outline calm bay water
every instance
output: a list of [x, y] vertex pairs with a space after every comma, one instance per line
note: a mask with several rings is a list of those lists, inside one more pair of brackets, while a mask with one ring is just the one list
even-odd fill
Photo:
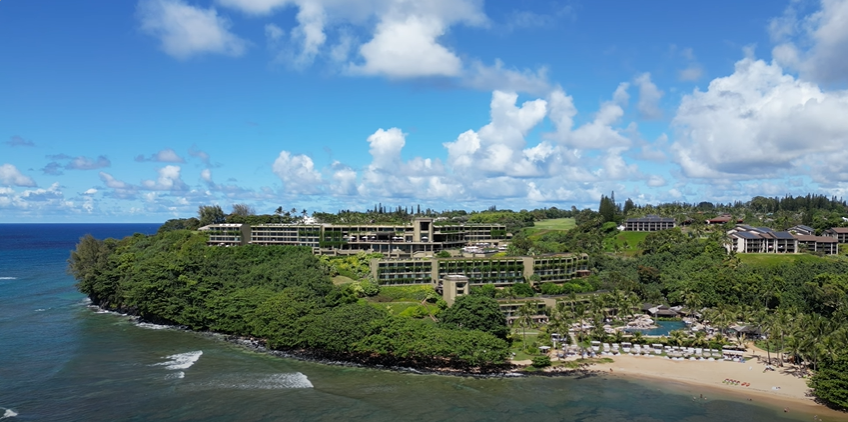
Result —
[[266, 356], [199, 334], [136, 324], [127, 317], [92, 311], [74, 287], [74, 280], [65, 273], [66, 260], [77, 239], [88, 232], [99, 238], [156, 232], [157, 224], [0, 224], [0, 419], [12, 421], [172, 421], [407, 420], [670, 421], [767, 421], [812, 420], [812, 415], [788, 414], [728, 398], [694, 402], [691, 397], [700, 393], [684, 385], [606, 379], [602, 376], [582, 378], [542, 378], [480, 379], [395, 373], [370, 369], [336, 367]]

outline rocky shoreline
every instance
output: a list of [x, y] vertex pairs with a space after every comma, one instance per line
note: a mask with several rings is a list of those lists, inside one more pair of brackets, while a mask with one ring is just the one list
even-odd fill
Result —
[[333, 366], [365, 368], [422, 375], [436, 375], [478, 378], [508, 378], [530, 376], [563, 376], [586, 375], [591, 370], [546, 371], [524, 372], [518, 371], [524, 367], [512, 364], [506, 364], [495, 367], [463, 369], [443, 367], [433, 367], [416, 364], [410, 365], [396, 364], [403, 359], [396, 359], [385, 357], [369, 357], [363, 362], [362, 357], [352, 357], [352, 359], [345, 359], [330, 355], [321, 351], [304, 349], [294, 350], [276, 350], [267, 348], [265, 340], [257, 338], [226, 334], [210, 331], [196, 331], [185, 326], [173, 324], [166, 321], [153, 321], [142, 318], [129, 309], [108, 310], [92, 302], [87, 306], [99, 313], [108, 313], [130, 318], [138, 325], [190, 332], [234, 344], [255, 352], [267, 354], [278, 357]]

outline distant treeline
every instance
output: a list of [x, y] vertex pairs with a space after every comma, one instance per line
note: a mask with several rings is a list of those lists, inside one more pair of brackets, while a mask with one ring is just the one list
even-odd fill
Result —
[[[69, 270], [78, 281], [78, 289], [103, 308], [128, 312], [151, 322], [181, 325], [194, 330], [209, 330], [222, 333], [266, 339], [269, 348], [307, 351], [314, 356], [388, 365], [394, 364], [420, 367], [485, 368], [504, 364], [508, 346], [502, 333], [506, 330], [505, 321], [494, 305], [496, 330], [459, 329], [455, 324], [395, 317], [383, 310], [360, 302], [352, 288], [333, 286], [328, 275], [326, 266], [306, 248], [283, 246], [247, 246], [235, 248], [206, 247], [207, 235], [186, 230], [171, 230], [152, 236], [136, 235], [120, 240], [111, 239], [99, 240], [89, 236], [82, 238], [69, 259]], [[456, 312], [445, 310], [445, 318]]]

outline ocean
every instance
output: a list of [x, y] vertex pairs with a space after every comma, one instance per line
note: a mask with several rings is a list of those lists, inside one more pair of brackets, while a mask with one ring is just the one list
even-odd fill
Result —
[[206, 335], [135, 322], [131, 318], [90, 308], [87, 299], [75, 289], [73, 278], [66, 273], [66, 259], [80, 237], [88, 233], [100, 238], [155, 233], [157, 224], [0, 224], [0, 421], [331, 421], [344, 420], [383, 421], [669, 421], [780, 421], [813, 420], [811, 414], [786, 414], [773, 405], [743, 402], [743, 398], [716, 396], [704, 401], [693, 401], [697, 388], [671, 382], [635, 381], [601, 375], [581, 377], [529, 377], [486, 379], [402, 373], [374, 369], [333, 366], [281, 358], [251, 351]]

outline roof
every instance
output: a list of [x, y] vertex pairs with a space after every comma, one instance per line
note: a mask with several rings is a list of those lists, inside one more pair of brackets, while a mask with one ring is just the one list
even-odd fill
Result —
[[801, 235], [796, 235], [795, 238], [803, 242], [807, 242], [830, 243], [837, 243], [837, 239], [830, 237], [823, 236]]
[[834, 227], [829, 229], [827, 229], [836, 233], [848, 233], [848, 227]]
[[741, 238], [754, 240], [752, 239], [761, 239], [763, 238], [759, 235], [755, 233], [747, 232], [738, 232], [733, 235], [740, 237]]
[[[808, 226], [804, 225], [797, 225], [791, 228], [795, 229], [795, 228], [810, 232], [814, 232], [816, 231], [812, 228]], [[846, 232], [848, 232], [848, 228], [844, 228], [846, 229]]]
[[656, 215], [648, 215], [641, 218], [636, 218], [625, 220], [628, 222], [675, 222], [674, 218], [665, 217], [661, 217]]
[[780, 231], [782, 232], [774, 232], [774, 235], [779, 239], [783, 239], [790, 240], [794, 239], [794, 237], [791, 233], [784, 231]]

